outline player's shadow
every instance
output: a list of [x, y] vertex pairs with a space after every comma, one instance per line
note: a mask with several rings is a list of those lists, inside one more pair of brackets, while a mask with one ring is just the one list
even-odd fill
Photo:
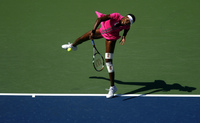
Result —
[[[133, 85], [142, 86], [141, 88], [131, 91], [130, 91], [123, 94], [133, 94], [145, 91], [154, 90], [152, 91], [151, 92], [142, 94], [143, 95], [150, 94], [162, 91], [166, 91], [177, 90], [181, 91], [192, 92], [194, 90], [195, 90], [197, 89], [193, 87], [183, 86], [177, 83], [172, 84], [168, 84], [163, 80], [156, 80], [153, 82], [124, 82], [119, 80], [115, 80], [115, 83], [120, 84], [129, 85]], [[108, 80], [110, 79], [103, 77], [99, 77], [93, 76], [88, 78], [93, 79], [101, 79], [110, 81]], [[127, 99], [126, 100], [133, 98], [136, 98], [134, 97], [132, 97]]]

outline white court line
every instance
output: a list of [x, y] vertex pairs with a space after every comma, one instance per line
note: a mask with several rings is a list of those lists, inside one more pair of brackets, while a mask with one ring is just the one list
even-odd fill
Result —
[[[31, 93], [0, 93], [0, 96], [32, 96], [34, 98], [36, 96], [105, 96], [108, 94], [47, 94]], [[138, 96], [143, 97], [200, 97], [200, 95], [192, 95], [182, 94], [184, 95], [178, 94], [145, 94], [147, 95], [141, 94], [115, 94], [115, 96], [126, 97], [135, 97], [133, 96], [140, 97]]]

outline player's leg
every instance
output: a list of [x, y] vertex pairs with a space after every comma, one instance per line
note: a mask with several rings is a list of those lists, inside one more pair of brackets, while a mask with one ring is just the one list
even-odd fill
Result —
[[[76, 40], [72, 45], [75, 47], [80, 44], [90, 39], [89, 38], [89, 37], [92, 31], [90, 31], [86, 33], [80, 37], [76, 39]], [[100, 32], [100, 29], [97, 29], [95, 33], [93, 38], [96, 39], [103, 38]]]
[[110, 82], [110, 87], [108, 95], [105, 97], [110, 98], [111, 98], [115, 95], [114, 94], [117, 90], [117, 89], [114, 84], [114, 78], [115, 76], [113, 62], [113, 55], [115, 47], [116, 41], [110, 41], [106, 40], [106, 50], [105, 57], [107, 69], [109, 74]]
[[[89, 38], [89, 37], [91, 33], [91, 31], [90, 31], [86, 33], [80, 37], [76, 39], [74, 43], [70, 43], [62, 45], [62, 48], [67, 50], [68, 48], [72, 48], [72, 50], [77, 50], [77, 45], [78, 45], [90, 39]], [[100, 29], [97, 29], [95, 33], [93, 38], [96, 39], [103, 38], [100, 32]]]

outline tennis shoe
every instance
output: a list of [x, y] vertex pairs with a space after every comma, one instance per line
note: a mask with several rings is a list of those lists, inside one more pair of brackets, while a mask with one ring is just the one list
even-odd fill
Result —
[[107, 99], [114, 97], [114, 94], [117, 90], [116, 86], [111, 86], [110, 89], [106, 89], [110, 91], [108, 93], [106, 97], [107, 98], [109, 98]]
[[77, 49], [77, 47], [72, 46], [72, 43], [68, 42], [68, 44], [65, 44], [61, 46], [63, 49], [68, 50], [66, 49], [70, 48], [74, 51], [78, 50]]

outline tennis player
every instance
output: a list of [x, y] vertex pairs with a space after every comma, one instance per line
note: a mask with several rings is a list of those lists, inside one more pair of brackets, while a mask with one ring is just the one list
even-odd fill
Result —
[[[110, 86], [109, 91], [106, 97], [107, 98], [112, 98], [117, 90], [116, 86], [114, 84], [114, 76], [113, 57], [116, 41], [122, 36], [119, 36], [119, 32], [123, 30], [124, 30], [122, 38], [120, 42], [121, 45], [124, 45], [125, 41], [125, 38], [129, 30], [131, 25], [135, 22], [135, 17], [133, 14], [129, 14], [125, 16], [120, 15], [119, 13], [105, 14], [100, 13], [96, 11], [96, 13], [98, 17], [94, 25], [94, 28], [90, 31], [86, 33], [77, 39], [76, 39], [74, 43], [70, 43], [62, 45], [62, 48], [68, 50], [66, 49], [70, 48], [74, 51], [77, 50], [77, 45], [78, 45], [88, 40], [96, 39], [105, 38], [106, 42], [106, 51], [105, 56], [106, 64], [110, 79]], [[101, 23], [101, 27], [99, 29], [98, 27]]]

